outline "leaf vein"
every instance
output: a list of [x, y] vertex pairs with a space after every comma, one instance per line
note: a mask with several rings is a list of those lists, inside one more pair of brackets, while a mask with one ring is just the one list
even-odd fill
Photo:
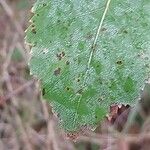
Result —
[[[88, 60], [88, 64], [85, 72], [85, 78], [83, 80], [83, 87], [82, 88], [86, 87], [85, 86], [86, 81], [88, 74], [88, 73], [90, 66], [94, 53], [96, 45], [100, 32], [102, 28], [103, 23], [109, 8], [111, 0], [107, 0], [107, 1], [103, 14], [101, 20], [100, 18], [100, 23], [99, 23], [95, 38], [94, 37], [94, 41], [92, 45], [90, 55]], [[80, 104], [83, 94], [81, 94], [81, 96], [79, 98], [77, 106], [77, 110], [76, 110], [73, 123], [75, 124], [77, 118], [77, 114]]]

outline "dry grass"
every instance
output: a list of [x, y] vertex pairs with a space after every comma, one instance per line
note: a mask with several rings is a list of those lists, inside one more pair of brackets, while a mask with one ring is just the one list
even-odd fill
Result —
[[[65, 134], [62, 130], [57, 127], [57, 119], [53, 116], [51, 112], [51, 107], [46, 103], [48, 102], [42, 100], [38, 81], [32, 78], [29, 74], [28, 61], [30, 48], [24, 44], [24, 31], [28, 25], [28, 21], [30, 17], [30, 12], [29, 11], [32, 5], [33, 1], [31, 0], [0, 0], [0, 150], [76, 150], [96, 150], [100, 149], [107, 150], [115, 150], [119, 149], [126, 150], [136, 150], [140, 149], [142, 150], [146, 150], [150, 149], [150, 134], [146, 134], [150, 132], [150, 122], [147, 118], [141, 130], [137, 129], [141, 134], [122, 134], [116, 130], [106, 122], [97, 129], [97, 133], [89, 131], [83, 129], [83, 132], [75, 134]], [[79, 136], [75, 143], [68, 138], [69, 137], [74, 138], [74, 136]]]

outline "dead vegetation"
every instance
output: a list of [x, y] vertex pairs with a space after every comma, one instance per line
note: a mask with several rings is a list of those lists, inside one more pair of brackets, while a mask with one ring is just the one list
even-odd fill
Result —
[[77, 133], [69, 133], [67, 134], [57, 127], [57, 119], [52, 115], [50, 106], [47, 102], [42, 100], [41, 93], [38, 81], [29, 75], [28, 61], [30, 48], [24, 44], [24, 31], [28, 25], [28, 21], [30, 17], [30, 11], [33, 1], [29, 0], [0, 0], [0, 150], [96, 150], [100, 149], [105, 150], [150, 150], [150, 134], [149, 105], [150, 98], [146, 93], [142, 94], [146, 103], [142, 103], [142, 107], [138, 111], [135, 116], [135, 120], [128, 126], [128, 130], [124, 130], [128, 116], [128, 115], [131, 110], [131, 106], [124, 106], [113, 105], [110, 110], [110, 115], [94, 132], [84, 129]]

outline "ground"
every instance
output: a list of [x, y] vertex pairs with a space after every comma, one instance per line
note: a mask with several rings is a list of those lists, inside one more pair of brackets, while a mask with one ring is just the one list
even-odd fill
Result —
[[[77, 133], [67, 133], [58, 127], [58, 122], [56, 117], [52, 114], [51, 107], [41, 96], [40, 81], [32, 77], [29, 72], [28, 64], [28, 60], [30, 57], [30, 47], [24, 43], [25, 30], [30, 23], [29, 22], [32, 15], [30, 11], [34, 0], [0, 0], [0, 150], [76, 150], [96, 150], [100, 149], [115, 150], [119, 149], [126, 150], [149, 150], [150, 134], [144, 134], [150, 132], [149, 123], [149, 119], [145, 119], [141, 129], [134, 124], [134, 128], [127, 134], [122, 134], [119, 132], [123, 130], [123, 124], [126, 122], [130, 106], [119, 106], [115, 105], [111, 107], [111, 113], [99, 127], [94, 132], [83, 129]], [[125, 115], [121, 115], [121, 124], [118, 118], [123, 111]], [[131, 135], [130, 133], [135, 133]]]

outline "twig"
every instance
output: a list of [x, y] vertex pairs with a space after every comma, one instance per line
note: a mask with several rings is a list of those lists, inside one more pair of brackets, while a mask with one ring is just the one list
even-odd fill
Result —
[[135, 106], [135, 108], [134, 106], [132, 111], [131, 109], [131, 113], [130, 111], [128, 119], [123, 130], [123, 133], [128, 133], [131, 127], [134, 123], [136, 121], [134, 121], [137, 114], [141, 108], [141, 107], [138, 100], [137, 101], [137, 102]]
[[24, 34], [24, 32], [20, 24], [19, 25], [19, 21], [18, 23], [14, 18], [14, 13], [10, 6], [9, 6], [5, 0], [0, 0], [0, 3], [6, 12], [7, 14], [10, 18], [12, 22], [16, 28], [16, 29], [21, 36], [25, 35]]
[[2, 139], [0, 137], [0, 146], [1, 150], [4, 150], [4, 146], [3, 145]]
[[39, 149], [44, 149], [46, 141], [45, 138], [46, 140], [46, 136], [42, 134], [42, 135], [38, 133], [33, 129], [29, 126], [27, 126], [27, 133], [28, 131], [29, 138], [31, 141], [32, 145], [36, 145], [37, 146], [41, 148]]
[[27, 88], [34, 84], [35, 80], [30, 80], [32, 81], [29, 81], [17, 89], [13, 91], [10, 93], [5, 97], [4, 98], [5, 101], [9, 100], [10, 98], [18, 94]]
[[57, 136], [56, 138], [56, 132], [55, 134], [56, 128], [54, 126], [54, 121], [52, 120], [50, 120], [48, 126], [49, 133], [51, 133], [52, 142], [53, 150], [60, 150], [61, 149], [59, 145], [59, 140]]
[[[10, 107], [11, 113], [15, 115], [13, 116], [16, 118], [14, 118], [18, 127], [21, 131], [22, 135], [22, 138], [25, 144], [26, 149], [28, 150], [32, 150], [32, 148], [28, 139], [27, 133], [26, 132], [23, 126], [22, 121], [16, 110], [16, 108], [17, 104], [15, 100], [15, 96], [13, 95], [9, 98], [12, 99], [12, 107]], [[7, 55], [6, 60], [3, 66], [3, 79], [5, 79], [6, 85], [9, 92], [9, 93], [13, 93], [13, 89], [11, 84], [10, 79], [8, 72], [8, 67], [10, 63], [11, 58], [13, 50], [15, 46], [14, 47], [15, 43], [16, 38], [17, 40], [17, 35], [16, 35], [12, 43], [11, 48], [8, 54]]]

